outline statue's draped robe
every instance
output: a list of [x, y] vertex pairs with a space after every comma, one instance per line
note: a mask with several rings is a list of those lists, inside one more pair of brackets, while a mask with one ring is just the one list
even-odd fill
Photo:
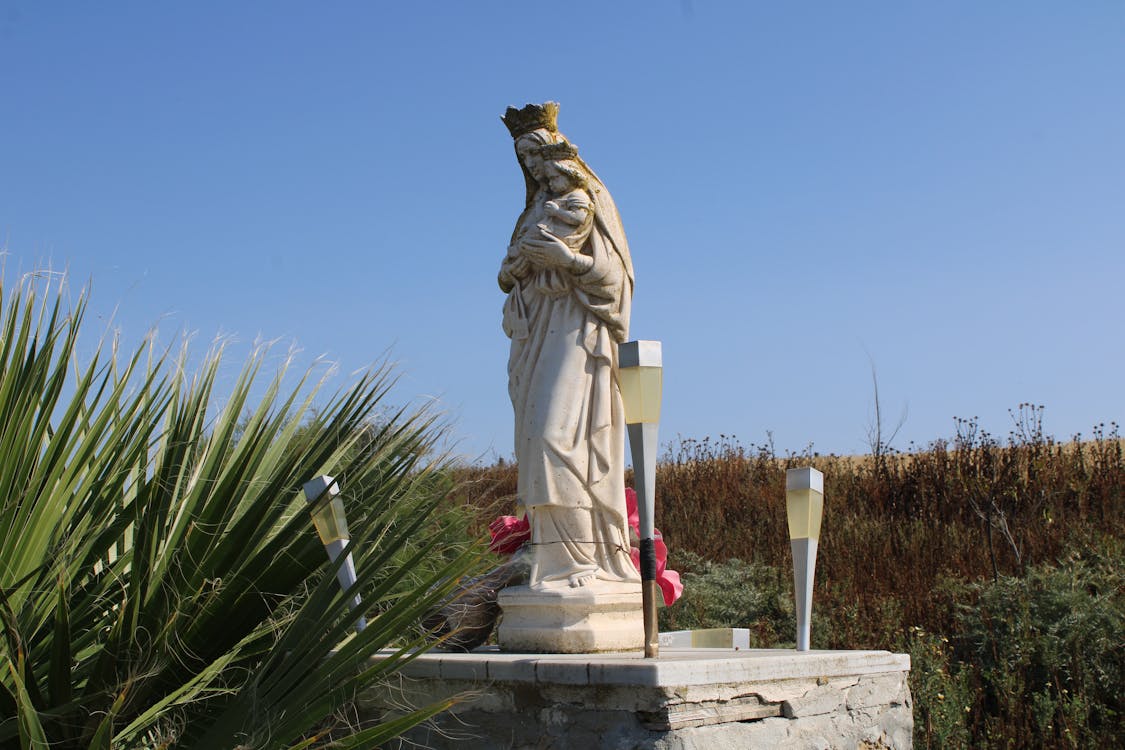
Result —
[[[509, 391], [515, 414], [515, 451], [518, 464], [518, 497], [528, 512], [532, 528], [531, 587], [563, 587], [572, 576], [592, 574], [601, 581], [636, 581], [640, 579], [631, 561], [624, 493], [624, 412], [616, 377], [618, 344], [627, 338], [633, 281], [629, 254], [612, 199], [601, 188], [592, 190], [595, 213], [580, 251], [594, 261], [591, 270], [577, 275], [562, 270], [535, 268], [505, 289], [509, 294], [504, 307], [504, 330], [512, 338], [509, 365]], [[520, 218], [513, 236], [513, 247], [525, 233], [537, 234], [545, 198], [540, 192]], [[511, 268], [516, 261], [510, 252], [503, 268]]]

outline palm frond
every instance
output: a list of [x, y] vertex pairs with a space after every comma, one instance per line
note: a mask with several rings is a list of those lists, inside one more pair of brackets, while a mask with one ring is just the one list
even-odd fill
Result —
[[[216, 393], [225, 347], [213, 348], [193, 375], [188, 375], [186, 349], [177, 359], [144, 345], [126, 357], [99, 347], [86, 363], [78, 363], [77, 342], [87, 298], [66, 309], [61, 294], [26, 281], [0, 296], [0, 410], [0, 595], [0, 716], [0, 747], [281, 747], [322, 745], [316, 728], [353, 696], [386, 678], [426, 644], [418, 625], [424, 614], [480, 563], [479, 551], [446, 537], [430, 517], [448, 484], [441, 462], [429, 454], [441, 431], [432, 413], [385, 407], [396, 377], [387, 365], [376, 366], [350, 387], [328, 396], [325, 379], [306, 372], [291, 385], [285, 368], [263, 380], [267, 349], [257, 348], [243, 365], [229, 393]], [[326, 472], [342, 479], [353, 535], [350, 550], [360, 573], [353, 591], [342, 592], [312, 527], [302, 484]], [[347, 747], [372, 747], [439, 710], [441, 705], [354, 732]], [[397, 648], [392, 659], [368, 663], [371, 653]], [[354, 622], [365, 613], [369, 626], [353, 635]], [[348, 603], [359, 593], [365, 611], [352, 611]]]

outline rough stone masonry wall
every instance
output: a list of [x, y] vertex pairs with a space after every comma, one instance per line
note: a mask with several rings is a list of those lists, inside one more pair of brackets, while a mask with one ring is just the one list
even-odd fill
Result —
[[[751, 748], [858, 748], [911, 748], [913, 723], [906, 671], [897, 671], [831, 678], [778, 680], [767, 683], [658, 688], [616, 686], [536, 685], [514, 682], [489, 684], [460, 680], [404, 680], [395, 703], [417, 706], [451, 693], [468, 693], [473, 697], [438, 719], [407, 734], [399, 747], [541, 750], [721, 750]], [[382, 700], [365, 704], [367, 716], [377, 710]]]

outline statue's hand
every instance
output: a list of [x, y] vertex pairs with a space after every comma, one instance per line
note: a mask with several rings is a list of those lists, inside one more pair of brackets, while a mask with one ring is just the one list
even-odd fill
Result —
[[528, 258], [522, 255], [517, 256], [509, 255], [503, 260], [498, 277], [498, 281], [502, 290], [506, 293], [510, 291], [517, 281], [521, 281], [531, 273], [531, 264]]
[[523, 240], [521, 244], [522, 254], [534, 262], [544, 266], [556, 268], [570, 268], [575, 261], [576, 253], [560, 239], [548, 231], [544, 226], [539, 226], [540, 233], [538, 238], [528, 238]]

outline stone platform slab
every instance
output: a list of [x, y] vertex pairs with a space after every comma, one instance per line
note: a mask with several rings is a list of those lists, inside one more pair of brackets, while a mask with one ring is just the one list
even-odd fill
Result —
[[391, 692], [383, 685], [360, 698], [360, 715], [372, 717], [400, 712], [402, 706], [421, 706], [458, 693], [465, 697], [451, 711], [407, 735], [402, 747], [455, 748], [471, 742], [474, 750], [519, 749], [719, 750], [738, 748], [911, 748], [912, 718], [908, 684], [909, 656], [880, 651], [797, 651], [768, 649], [662, 649], [659, 659], [644, 659], [640, 653], [599, 654], [513, 654], [484, 649], [468, 654], [427, 653], [408, 664]]

